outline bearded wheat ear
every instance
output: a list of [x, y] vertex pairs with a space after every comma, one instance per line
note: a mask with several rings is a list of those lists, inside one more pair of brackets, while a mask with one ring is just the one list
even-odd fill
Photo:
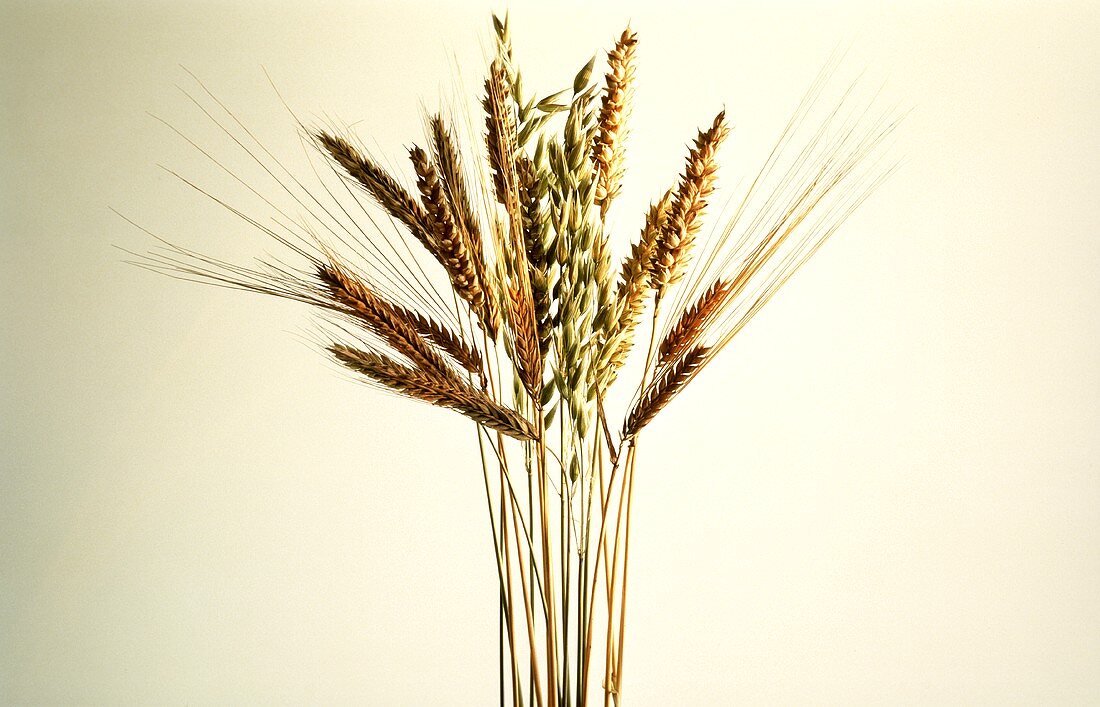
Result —
[[535, 439], [537, 434], [531, 424], [517, 413], [496, 403], [483, 393], [454, 381], [443, 379], [399, 363], [381, 354], [361, 350], [341, 344], [332, 344], [329, 349], [333, 356], [346, 367], [394, 391], [425, 402], [457, 411], [478, 423], [516, 439], [527, 440]]
[[316, 140], [337, 164], [351, 177], [362, 186], [375, 201], [394, 218], [406, 225], [410, 232], [429, 252], [438, 257], [428, 216], [422, 206], [395, 179], [379, 166], [365, 157], [345, 139], [323, 132], [315, 134]]
[[709, 348], [696, 345], [688, 351], [661, 376], [650, 384], [642, 397], [629, 412], [623, 432], [624, 439], [632, 439], [661, 412], [692, 378], [708, 359]]
[[672, 193], [667, 191], [661, 199], [650, 207], [639, 239], [632, 245], [630, 254], [623, 260], [616, 296], [620, 312], [609, 339], [611, 349], [609, 386], [625, 362], [633, 346], [635, 331], [641, 320], [652, 285], [653, 261], [657, 252], [657, 243], [666, 221]]
[[483, 309], [485, 297], [467, 245], [467, 239], [462, 237], [462, 231], [456, 227], [452, 214], [436, 171], [425, 152], [415, 145], [409, 152], [417, 177], [417, 183], [432, 231], [432, 242], [437, 256], [450, 278], [454, 291], [476, 311]]
[[510, 215], [518, 212], [515, 168], [517, 144], [516, 124], [511, 103], [511, 91], [506, 77], [504, 65], [500, 59], [495, 59], [490, 66], [490, 74], [485, 83], [485, 97], [482, 102], [486, 115], [486, 141], [495, 197]]
[[516, 126], [511, 104], [511, 89], [507, 80], [504, 62], [499, 57], [490, 65], [490, 75], [485, 84], [486, 93], [483, 103], [486, 115], [486, 140], [495, 196], [508, 215], [510, 237], [503, 240], [507, 248], [508, 274], [511, 280], [507, 287], [506, 309], [516, 358], [515, 362], [519, 377], [531, 398], [537, 400], [541, 399], [543, 366], [531, 274], [527, 258], [517, 172], [518, 156]]
[[542, 202], [546, 195], [548, 184], [538, 174], [532, 160], [522, 156], [517, 162], [517, 174], [520, 200], [519, 205], [523, 230], [524, 250], [526, 255], [540, 356], [545, 361], [551, 342], [551, 313], [552, 299], [549, 287], [550, 267], [550, 254], [546, 245], [545, 224]]
[[411, 325], [421, 337], [434, 344], [441, 350], [449, 355], [468, 372], [481, 376], [485, 373], [484, 362], [481, 352], [473, 345], [466, 342], [460, 334], [431, 318], [398, 305], [392, 305], [395, 313]]
[[330, 264], [319, 266], [317, 274], [318, 278], [328, 290], [334, 300], [354, 313], [367, 328], [382, 339], [396, 351], [418, 366], [424, 374], [448, 380], [458, 380], [453, 368], [419, 335], [414, 325], [403, 317], [395, 306], [375, 294], [363, 283], [339, 266]]

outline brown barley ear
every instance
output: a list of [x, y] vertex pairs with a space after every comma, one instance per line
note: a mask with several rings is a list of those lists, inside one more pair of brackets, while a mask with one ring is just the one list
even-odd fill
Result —
[[338, 361], [350, 369], [391, 390], [422, 401], [457, 411], [480, 424], [514, 438], [522, 440], [534, 439], [537, 435], [531, 423], [512, 410], [496, 403], [485, 394], [457, 381], [441, 379], [414, 368], [407, 366], [376, 352], [365, 351], [341, 344], [333, 344], [328, 349]]
[[691, 349], [661, 376], [652, 382], [632, 409], [627, 418], [623, 435], [627, 439], [632, 438], [654, 418], [687, 384], [698, 370], [706, 363], [709, 348], [704, 346], [696, 346]]
[[695, 303], [685, 310], [662, 341], [659, 348], [658, 369], [677, 359], [700, 339], [706, 328], [720, 313], [734, 291], [733, 283], [724, 279], [719, 279], [712, 284]]

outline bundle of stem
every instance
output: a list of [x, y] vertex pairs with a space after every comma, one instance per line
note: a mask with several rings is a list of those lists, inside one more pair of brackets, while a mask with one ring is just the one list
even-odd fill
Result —
[[[793, 151], [791, 136], [820, 92], [816, 84], [725, 226], [697, 247], [705, 212], [717, 184], [718, 150], [730, 133], [723, 110], [695, 137], [678, 180], [644, 213], [640, 235], [617, 263], [607, 211], [621, 187], [639, 37], [625, 29], [611, 48], [602, 91], [591, 82], [595, 58], [575, 74], [571, 87], [540, 97], [526, 94], [513, 54], [508, 20], [493, 17], [497, 41], [481, 97], [483, 144], [475, 152], [439, 113], [425, 119], [427, 149], [409, 149], [415, 192], [339, 131], [304, 129], [348, 185], [346, 190], [307, 191], [250, 133], [238, 143], [267, 170], [306, 216], [299, 222], [280, 209], [275, 227], [226, 207], [306, 261], [303, 267], [263, 259], [254, 267], [235, 265], [168, 244], [140, 261], [147, 268], [310, 304], [336, 320], [339, 328], [320, 342], [332, 358], [372, 386], [460, 413], [475, 424], [497, 568], [500, 621], [500, 701], [518, 705], [586, 705], [598, 689], [605, 704], [622, 704], [631, 507], [641, 435], [885, 177], [888, 171], [868, 162], [895, 123], [842, 117], [838, 106], [804, 147]], [[644, 364], [619, 424], [608, 409], [609, 393], [635, 348], [644, 348]], [[393, 220], [388, 230], [371, 215], [373, 208]], [[602, 660], [603, 680], [592, 679]]]

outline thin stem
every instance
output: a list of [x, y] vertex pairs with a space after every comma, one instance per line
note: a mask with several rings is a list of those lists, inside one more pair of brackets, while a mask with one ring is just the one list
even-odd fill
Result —
[[[533, 699], [538, 707], [543, 707], [542, 689], [538, 663], [537, 646], [533, 615], [530, 597], [526, 591], [527, 581], [524, 571], [524, 566], [521, 561], [518, 565], [521, 583], [525, 590], [523, 594], [525, 613], [527, 623], [529, 646], [529, 651]], [[513, 533], [518, 547], [519, 543], [518, 527], [513, 523]], [[529, 545], [529, 555], [531, 555], [531, 549]]]
[[[609, 682], [608, 686], [605, 690], [605, 707], [608, 703], [608, 697], [613, 696], [617, 707], [620, 703], [622, 659], [624, 650], [625, 630], [625, 620], [631, 508], [634, 469], [636, 457], [637, 434], [629, 442], [627, 465], [620, 491], [619, 507], [617, 513], [611, 585], [608, 589], [613, 595], [618, 562], [619, 540], [624, 504], [626, 508], [626, 525], [623, 540], [623, 579], [620, 591], [618, 630], [618, 644], [614, 659], [614, 670], [610, 663], [613, 655], [612, 636], [614, 599], [609, 596], [608, 637], [607, 655], [609, 663], [605, 668], [605, 674]], [[659, 316], [661, 311], [662, 293], [658, 292], [655, 296], [647, 353], [639, 390], [639, 396], [643, 395], [650, 381], [655, 350]]]
[[618, 652], [616, 664], [616, 703], [621, 705], [623, 665], [623, 656], [625, 652], [625, 624], [627, 600], [629, 551], [632, 510], [632, 498], [634, 474], [637, 450], [636, 444], [631, 444], [627, 472], [624, 482], [626, 489], [626, 526], [624, 542], [623, 576], [620, 609]]
[[[534, 515], [533, 475], [532, 444], [525, 444], [527, 479], [528, 503], [528, 517], [533, 523]], [[531, 595], [535, 595], [535, 579], [536, 565], [533, 550], [534, 539], [529, 528], [527, 532], [528, 544], [528, 559], [531, 575], [529, 589]], [[529, 673], [529, 687], [532, 694], [535, 690], [535, 674], [532, 669]], [[533, 653], [536, 648], [532, 637], [530, 649]]]
[[[508, 610], [505, 589], [505, 580], [500, 540], [498, 539], [497, 526], [494, 516], [492, 497], [488, 476], [488, 461], [485, 454], [484, 445], [480, 432], [481, 428], [478, 424], [478, 441], [482, 462], [484, 485], [490, 518], [490, 524], [492, 535], [500, 589], [501, 610], [500, 615], [502, 625], [504, 616]], [[499, 666], [501, 687], [503, 691], [503, 645], [501, 645]], [[501, 640], [503, 644], [503, 626], [500, 627]]]
[[537, 459], [540, 483], [540, 510], [542, 521], [543, 586], [546, 597], [547, 612], [546, 633], [548, 673], [548, 696], [550, 707], [556, 707], [558, 700], [558, 681], [556, 635], [556, 604], [554, 594], [551, 537], [548, 531], [550, 526], [547, 503], [548, 491], [545, 444], [545, 426], [540, 405], [538, 409], [539, 424], [538, 447]]

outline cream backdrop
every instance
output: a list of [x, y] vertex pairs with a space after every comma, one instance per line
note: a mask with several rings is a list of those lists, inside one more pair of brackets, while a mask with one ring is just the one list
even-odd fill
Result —
[[[1100, 704], [1100, 521], [1097, 276], [1100, 265], [1100, 10], [1086, 2], [512, 4], [515, 44], [530, 86], [552, 91], [630, 21], [642, 38], [631, 172], [614, 218], [622, 234], [635, 234], [642, 206], [673, 177], [692, 132], [725, 104], [735, 127], [722, 163], [727, 186], [750, 172], [817, 71], [837, 48], [846, 52], [829, 97], [855, 76], [908, 117], [890, 149], [901, 169], [650, 431], [638, 477], [626, 681], [628, 705]], [[153, 243], [108, 208], [188, 246], [242, 260], [270, 245], [158, 168], [160, 162], [253, 208], [249, 195], [147, 112], [167, 119], [256, 180], [260, 178], [175, 86], [194, 92], [193, 70], [279, 153], [304, 166], [292, 124], [264, 75], [265, 68], [292, 107], [311, 120], [350, 123], [391, 156], [419, 135], [419, 110], [450, 94], [454, 64], [475, 85], [489, 44], [488, 7], [477, 3], [5, 2], [2, 9], [2, 280], [0, 476], [0, 702], [11, 704], [259, 704], [484, 705], [496, 695], [495, 573], [472, 434], [459, 417], [355, 386], [308, 343], [312, 319], [296, 305], [171, 281], [123, 264], [120, 247], [142, 251]]]

